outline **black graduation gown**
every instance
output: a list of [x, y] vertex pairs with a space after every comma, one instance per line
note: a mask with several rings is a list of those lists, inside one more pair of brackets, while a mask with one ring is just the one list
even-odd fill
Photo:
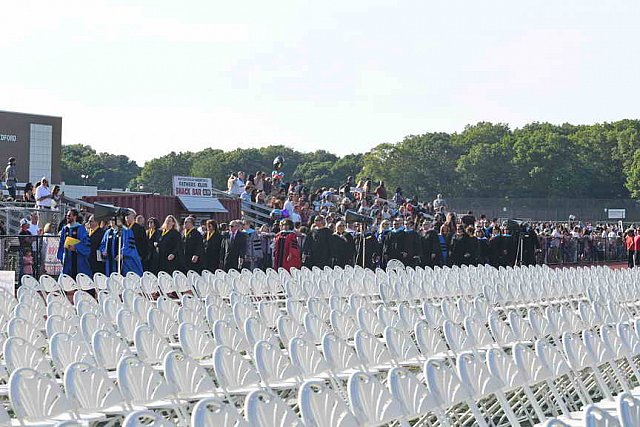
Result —
[[520, 237], [522, 240], [522, 265], [536, 265], [536, 251], [540, 246], [537, 234], [534, 229], [530, 229], [525, 232], [521, 232]]
[[342, 234], [334, 233], [332, 237], [333, 253], [334, 261], [333, 265], [343, 267], [347, 265], [353, 265], [355, 256], [355, 246], [353, 237], [347, 232]]
[[489, 240], [485, 238], [476, 238], [478, 241], [478, 252], [477, 263], [480, 265], [484, 265], [490, 262], [490, 251]]
[[432, 268], [436, 266], [442, 266], [442, 252], [438, 235], [437, 231], [433, 229], [428, 231], [427, 231], [425, 235], [421, 237], [422, 249], [423, 254], [422, 261], [423, 266]]
[[156, 229], [149, 236], [149, 231], [147, 231], [147, 244], [148, 242], [147, 258], [143, 260], [143, 266], [145, 271], [149, 271], [157, 275], [158, 270], [159, 258], [158, 247], [157, 249], [156, 244], [159, 240], [161, 233], [161, 229]]
[[398, 260], [405, 263], [405, 257], [403, 256], [403, 252], [406, 253], [406, 233], [402, 230], [397, 231], [392, 231], [387, 234], [384, 240], [383, 249], [383, 256], [387, 262], [393, 259]]
[[366, 232], [364, 236], [364, 249], [363, 246], [363, 237], [362, 233], [356, 234], [354, 241], [356, 252], [356, 265], [363, 266], [363, 255], [364, 257], [364, 268], [375, 269], [376, 265], [376, 259], [380, 257], [380, 246], [375, 236], [371, 232]]
[[141, 260], [144, 262], [148, 256], [148, 240], [145, 229], [140, 225], [138, 223], [134, 223], [130, 228], [132, 230], [135, 242], [135, 245]]
[[305, 240], [303, 251], [306, 257], [304, 263], [309, 268], [316, 266], [323, 269], [326, 266], [331, 266], [333, 257], [331, 252], [332, 246], [331, 242], [333, 237], [331, 231], [327, 228], [320, 229], [315, 229], [311, 231]]
[[408, 266], [413, 266], [413, 267], [421, 265], [421, 261], [423, 254], [420, 235], [414, 230], [405, 230], [405, 246], [407, 254], [405, 265]]
[[222, 241], [222, 234], [218, 231], [211, 235], [205, 234], [203, 241], [204, 252], [203, 263], [203, 268], [212, 272], [214, 272], [220, 268], [221, 253]]
[[105, 273], [105, 264], [102, 260], [102, 256], [100, 257], [101, 261], [98, 261], [98, 252], [100, 252], [100, 248], [105, 231], [104, 229], [98, 227], [95, 231], [90, 230], [89, 232], [90, 248], [89, 261], [91, 269], [93, 274], [99, 272], [103, 274]]
[[[182, 238], [182, 266], [185, 273], [191, 270], [198, 272], [198, 273], [202, 271], [203, 257], [204, 253], [203, 240], [202, 236], [198, 230], [193, 227], [190, 231], [186, 231]], [[194, 263], [192, 260], [193, 256], [197, 256], [199, 260]]]
[[[171, 274], [176, 270], [180, 270], [180, 255], [181, 237], [179, 232], [175, 229], [171, 229], [163, 235], [161, 231], [158, 241], [158, 271], [163, 271]], [[173, 260], [169, 261], [168, 258], [169, 255], [174, 255]]]
[[452, 264], [460, 266], [463, 265], [475, 265], [478, 251], [477, 240], [478, 239], [470, 237], [466, 233], [461, 236], [456, 235], [452, 241], [451, 252]]

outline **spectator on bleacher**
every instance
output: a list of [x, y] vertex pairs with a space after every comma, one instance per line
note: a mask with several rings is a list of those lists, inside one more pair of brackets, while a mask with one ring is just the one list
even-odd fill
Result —
[[15, 167], [16, 159], [13, 157], [9, 157], [7, 165], [4, 172], [3, 179], [6, 187], [9, 193], [10, 198], [15, 201], [16, 199], [17, 185], [17, 181]]
[[387, 191], [385, 186], [384, 181], [380, 181], [374, 192], [375, 192], [375, 194], [378, 198], [386, 200], [387, 198]]
[[89, 253], [91, 248], [87, 231], [78, 221], [79, 212], [75, 209], [70, 209], [66, 215], [67, 223], [63, 228], [60, 235], [60, 241], [58, 249], [57, 257], [63, 264], [62, 272], [74, 278], [81, 272], [91, 277], [92, 273], [89, 261]]
[[105, 274], [105, 265], [100, 248], [105, 231], [101, 228], [93, 215], [91, 215], [86, 223], [87, 230], [90, 242], [90, 249], [89, 262], [93, 274], [98, 273]]
[[147, 247], [147, 256], [146, 260], [143, 260], [143, 266], [145, 270], [157, 274], [159, 257], [157, 249], [157, 243], [162, 232], [160, 224], [157, 218], [153, 217], [150, 217], [147, 222], [147, 228], [146, 233], [148, 246]]
[[212, 272], [214, 272], [220, 268], [221, 250], [222, 235], [218, 229], [218, 223], [214, 220], [207, 220], [206, 225], [206, 230], [203, 241], [204, 251], [203, 268]]
[[52, 190], [51, 193], [51, 209], [55, 209], [59, 207], [61, 202], [64, 195], [64, 194], [65, 193], [61, 192], [61, 188], [59, 185], [55, 185]]
[[432, 202], [433, 206], [435, 212], [445, 212], [447, 209], [447, 204], [444, 198], [443, 198], [442, 194], [437, 194], [437, 195], [436, 199]]
[[180, 263], [179, 257], [180, 251], [181, 238], [179, 228], [176, 219], [173, 215], [167, 215], [162, 226], [160, 235], [158, 239], [156, 247], [158, 255], [158, 270], [166, 272], [170, 274], [179, 269]]
[[36, 201], [33, 192], [33, 184], [29, 181], [25, 186], [23, 192], [22, 201], [29, 204], [35, 204]]
[[37, 211], [31, 211], [30, 215], [29, 230], [32, 235], [37, 235], [41, 234], [41, 230], [38, 224], [39, 220], [39, 216]]
[[20, 247], [24, 249], [31, 248], [34, 241], [33, 234], [30, 232], [29, 227], [30, 222], [26, 218], [20, 219], [20, 230], [18, 234], [20, 236], [19, 241]]
[[182, 271], [186, 273], [191, 270], [195, 271], [199, 273], [202, 269], [202, 259], [204, 254], [203, 239], [201, 234], [197, 230], [195, 226], [195, 219], [192, 217], [188, 217], [184, 219], [183, 228], [182, 243], [181, 247]]
[[231, 174], [228, 181], [228, 192], [233, 195], [240, 196], [243, 192], [245, 188], [245, 172], [240, 171], [236, 174]]
[[241, 269], [244, 261], [244, 257], [246, 253], [246, 239], [242, 231], [243, 223], [239, 220], [234, 220], [229, 223], [229, 231], [223, 235], [221, 254], [223, 267], [226, 272], [232, 269], [239, 270]]
[[40, 180], [40, 185], [37, 187], [35, 192], [36, 206], [41, 209], [50, 209], [52, 201], [51, 197], [51, 193], [48, 180], [44, 177]]

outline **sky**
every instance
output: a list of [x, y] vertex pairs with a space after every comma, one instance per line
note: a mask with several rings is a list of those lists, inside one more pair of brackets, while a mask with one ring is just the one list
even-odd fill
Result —
[[84, 143], [100, 151], [127, 155], [142, 165], [145, 161], [175, 151], [198, 151], [207, 147], [229, 149], [283, 144], [301, 151], [327, 150], [340, 155], [366, 151], [380, 143], [401, 141], [405, 136], [439, 131], [461, 132], [465, 125], [485, 121], [508, 123], [513, 129], [533, 121], [584, 124], [640, 117], [640, 1], [442, 1], [262, 1], [66, 1], [62, 2], [40, 1], [5, 1], [0, 8], [0, 110], [62, 116], [62, 144]]

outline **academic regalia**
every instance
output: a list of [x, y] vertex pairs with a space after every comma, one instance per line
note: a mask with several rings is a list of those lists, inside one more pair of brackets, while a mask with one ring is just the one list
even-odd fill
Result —
[[355, 248], [353, 236], [347, 232], [342, 234], [334, 233], [331, 240], [333, 257], [334, 259], [333, 266], [345, 267], [347, 265], [353, 265], [355, 256]]
[[135, 245], [140, 258], [144, 262], [148, 257], [148, 238], [146, 233], [145, 228], [137, 223], [134, 223], [130, 228], [133, 234], [135, 241]]
[[[175, 271], [180, 269], [180, 253], [181, 237], [179, 232], [173, 228], [169, 230], [161, 230], [160, 235], [158, 238], [158, 271], [163, 271], [171, 274]], [[174, 256], [173, 260], [169, 261], [168, 258], [169, 254]]]
[[419, 234], [414, 230], [405, 230], [405, 250], [407, 254], [405, 265], [414, 267], [420, 265], [422, 256], [423, 255], [422, 250], [421, 240]]
[[203, 265], [204, 269], [214, 272], [220, 268], [221, 251], [222, 241], [222, 234], [217, 230], [216, 232], [207, 232], [204, 236], [203, 244], [204, 248], [204, 254]]
[[[88, 230], [88, 233], [90, 241], [90, 251], [89, 260], [92, 272], [95, 273], [99, 272], [105, 274], [105, 265], [100, 248], [105, 231], [105, 230], [99, 227], [94, 230]], [[100, 255], [98, 258], [98, 253]]]
[[118, 253], [117, 246], [117, 230], [110, 227], [103, 234], [103, 236], [99, 250], [103, 254], [104, 266], [104, 272], [107, 276], [114, 272], [118, 272], [118, 264], [116, 258]]
[[[71, 225], [67, 224], [62, 228], [60, 236], [60, 241], [57, 254], [57, 258], [63, 263], [63, 273], [75, 278], [79, 273], [83, 273], [91, 277], [93, 276], [89, 260], [89, 255], [91, 250], [91, 246], [88, 234], [84, 226], [77, 223]], [[78, 239], [79, 241], [75, 246], [75, 251], [65, 248], [64, 244], [67, 237]]]
[[321, 268], [332, 265], [333, 256], [331, 252], [332, 244], [331, 245], [332, 233], [328, 228], [323, 228], [321, 229], [315, 229], [311, 231], [305, 240], [303, 251], [305, 258], [305, 265], [310, 268], [315, 266]]
[[394, 259], [400, 261], [404, 264], [406, 262], [406, 258], [403, 253], [407, 254], [406, 245], [406, 234], [403, 227], [398, 229], [392, 229], [386, 236], [383, 247], [383, 256], [387, 262]]
[[124, 226], [123, 225], [118, 236], [122, 241], [122, 247], [121, 274], [125, 275], [130, 272], [136, 273], [139, 277], [143, 275], [143, 268], [141, 258], [137, 248], [136, 242], [133, 230]]
[[489, 241], [491, 264], [496, 268], [501, 266], [505, 267], [515, 265], [516, 249], [515, 239], [509, 234], [495, 236]]
[[148, 246], [146, 259], [143, 259], [143, 267], [145, 271], [149, 271], [155, 274], [158, 272], [158, 260], [159, 262], [158, 251], [156, 245], [158, 241], [161, 234], [161, 229], [148, 229], [146, 232], [147, 238], [147, 242]]
[[245, 235], [246, 244], [245, 263], [242, 267], [252, 270], [259, 267], [262, 261], [263, 254], [262, 245], [262, 240], [259, 234], [253, 229], [249, 228], [249, 229], [242, 231]]
[[363, 237], [362, 233], [356, 234], [354, 241], [356, 252], [356, 265], [363, 266], [363, 255], [364, 257], [364, 268], [368, 268], [374, 270], [376, 266], [376, 261], [380, 256], [380, 246], [375, 236], [370, 232], [365, 232], [364, 237], [364, 249], [363, 246]]
[[[182, 248], [183, 270], [186, 274], [190, 269], [199, 273], [202, 269], [204, 251], [202, 235], [194, 228], [185, 231], [182, 240]], [[192, 262], [193, 255], [198, 257], [198, 261]]]
[[423, 266], [432, 268], [436, 266], [442, 266], [443, 263], [442, 258], [440, 243], [436, 230], [432, 229], [425, 233], [421, 238], [422, 250], [423, 251], [422, 264]]
[[522, 239], [522, 260], [522, 265], [536, 265], [536, 251], [540, 246], [537, 234], [534, 229], [531, 228], [526, 231], [522, 231], [520, 235], [520, 239]]
[[475, 265], [476, 263], [478, 247], [477, 246], [477, 239], [469, 236], [466, 233], [462, 235], [456, 235], [452, 241], [451, 248], [451, 252], [452, 264], [460, 266], [465, 265]]
[[293, 231], [281, 231], [275, 236], [274, 247], [274, 263], [273, 268], [276, 270], [281, 267], [288, 271], [292, 268], [300, 269], [302, 264], [301, 259], [301, 253], [296, 233]]
[[484, 265], [490, 263], [490, 253], [489, 240], [485, 237], [477, 238], [478, 242], [478, 252], [477, 265]]

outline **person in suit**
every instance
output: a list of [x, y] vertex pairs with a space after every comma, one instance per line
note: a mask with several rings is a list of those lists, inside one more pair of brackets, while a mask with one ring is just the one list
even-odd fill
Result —
[[86, 224], [90, 242], [90, 247], [91, 249], [89, 257], [90, 264], [93, 274], [98, 273], [105, 273], [105, 265], [100, 248], [105, 231], [101, 228], [93, 215], [91, 215]]
[[168, 215], [165, 220], [162, 226], [160, 235], [157, 242], [158, 262], [158, 270], [171, 274], [176, 270], [180, 270], [180, 252], [181, 238], [178, 225], [176, 219], [173, 215]]
[[223, 237], [221, 254], [223, 267], [226, 272], [232, 269], [241, 270], [246, 252], [246, 235], [242, 231], [243, 223], [239, 220], [232, 220], [229, 225], [229, 230]]
[[204, 252], [203, 241], [202, 235], [198, 231], [195, 226], [195, 221], [193, 217], [187, 217], [184, 221], [183, 227], [182, 246], [183, 272], [187, 273], [190, 269], [199, 273], [202, 271], [202, 264]]
[[400, 217], [396, 217], [393, 221], [391, 231], [389, 232], [384, 240], [383, 247], [383, 256], [385, 264], [392, 260], [398, 260], [405, 263], [407, 258], [408, 253], [406, 247], [406, 234], [404, 231], [403, 222]]

